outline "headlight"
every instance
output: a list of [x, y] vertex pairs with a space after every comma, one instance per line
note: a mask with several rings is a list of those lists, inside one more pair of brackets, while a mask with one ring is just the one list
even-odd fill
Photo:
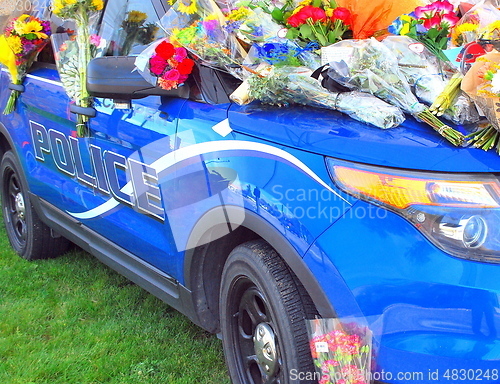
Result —
[[463, 258], [500, 263], [500, 183], [493, 174], [454, 174], [411, 171], [371, 166], [328, 158], [327, 163], [334, 182], [344, 191], [358, 198], [389, 209], [406, 218], [432, 242], [440, 248], [449, 253]]

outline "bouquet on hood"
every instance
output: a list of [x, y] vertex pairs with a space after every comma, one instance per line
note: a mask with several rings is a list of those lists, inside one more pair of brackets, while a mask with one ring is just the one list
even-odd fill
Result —
[[[103, 9], [104, 4], [102, 0], [53, 0], [52, 5], [53, 13], [60, 18], [75, 21], [76, 27], [76, 39], [68, 43], [63, 55], [58, 57], [66, 59], [58, 61], [58, 68], [61, 75], [61, 80], [68, 95], [72, 98], [76, 105], [83, 108], [87, 108], [92, 106], [92, 100], [86, 88], [87, 74], [87, 66], [97, 50], [91, 47], [97, 45], [91, 39], [90, 30], [90, 26], [94, 16]], [[77, 133], [81, 138], [87, 134], [89, 116], [82, 114], [77, 114]], [[94, 36], [94, 40], [99, 37]]]
[[500, 53], [489, 53], [478, 58], [464, 77], [462, 81], [461, 88], [469, 95], [486, 117], [490, 124], [469, 135], [474, 146], [486, 150], [488, 150], [495, 147], [498, 154], [500, 154], [500, 60]]
[[404, 74], [399, 70], [397, 57], [386, 46], [372, 38], [368, 40], [348, 41], [342, 41], [333, 45], [332, 49], [341, 48], [344, 54], [344, 60], [330, 62], [329, 66], [328, 75], [333, 81], [345, 87], [374, 95], [410, 114], [429, 125], [442, 136], [455, 146], [463, 145], [464, 135], [443, 123], [431, 113], [427, 107], [414, 96]]
[[0, 37], [0, 62], [6, 66], [9, 72], [11, 79], [11, 92], [3, 113], [8, 114], [14, 111], [16, 101], [22, 91], [22, 84], [25, 76], [38, 54], [45, 46], [49, 40], [51, 33], [50, 22], [41, 20], [28, 14], [24, 14], [10, 21], [5, 30], [5, 34]]
[[[308, 68], [300, 67], [279, 67], [269, 66], [260, 70], [260, 73], [252, 74], [242, 86], [249, 85], [248, 94], [250, 99], [245, 102], [255, 99], [267, 104], [282, 106], [292, 104], [298, 104], [339, 111], [346, 114], [355, 119], [385, 129], [396, 127], [404, 121], [404, 116], [399, 109], [369, 94], [358, 92], [331, 92], [321, 86], [319, 81], [311, 77], [312, 72]], [[238, 89], [232, 94], [233, 101], [237, 102]]]

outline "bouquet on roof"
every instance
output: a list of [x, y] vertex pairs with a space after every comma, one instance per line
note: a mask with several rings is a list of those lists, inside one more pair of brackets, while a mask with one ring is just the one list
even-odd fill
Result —
[[353, 322], [349, 323], [342, 322], [338, 319], [314, 319], [307, 322], [309, 333], [311, 354], [317, 371], [320, 375], [319, 383], [324, 384], [334, 384], [338, 383], [353, 384], [369, 384], [372, 382], [371, 377], [372, 349], [372, 333], [367, 327], [361, 326]]
[[[59, 59], [57, 63], [63, 85], [67, 93], [73, 100], [78, 107], [87, 108], [92, 106], [92, 100], [86, 88], [87, 74], [87, 65], [97, 52], [97, 47], [101, 46], [101, 39], [97, 36], [91, 36], [90, 31], [90, 26], [98, 12], [102, 10], [104, 5], [102, 0], [52, 0], [52, 7], [53, 13], [60, 18], [74, 21], [76, 25], [76, 39], [67, 41], [66, 45], [55, 47]], [[87, 134], [87, 123], [89, 119], [88, 115], [77, 113], [77, 133], [81, 138]]]
[[46, 45], [51, 34], [50, 22], [41, 20], [28, 14], [24, 14], [10, 21], [5, 30], [5, 34], [0, 37], [0, 63], [4, 64], [7, 68], [11, 78], [11, 92], [3, 112], [5, 114], [9, 114], [14, 111], [16, 102], [22, 90], [22, 84], [25, 76], [38, 54]]

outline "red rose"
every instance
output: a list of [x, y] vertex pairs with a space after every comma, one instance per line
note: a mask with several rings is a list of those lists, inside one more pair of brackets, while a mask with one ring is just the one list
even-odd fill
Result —
[[310, 6], [305, 6], [298, 12], [303, 14], [305, 18], [306, 19], [310, 18], [315, 22], [319, 21], [323, 22], [326, 21], [326, 14], [324, 10], [318, 7]]
[[348, 8], [340, 7], [336, 7], [333, 12], [332, 19], [337, 19], [342, 21], [346, 25], [350, 24], [351, 14], [351, 13]]
[[188, 58], [187, 58], [180, 62], [178, 66], [176, 67], [180, 74], [185, 75], [189, 75], [192, 71], [194, 65], [194, 61]]
[[166, 41], [161, 42], [156, 48], [156, 53], [164, 59], [167, 60], [171, 58], [174, 55], [175, 51], [174, 46], [168, 42]]
[[297, 13], [291, 16], [287, 19], [287, 23], [292, 27], [298, 27], [306, 22], [305, 20], [307, 20], [299, 13]]

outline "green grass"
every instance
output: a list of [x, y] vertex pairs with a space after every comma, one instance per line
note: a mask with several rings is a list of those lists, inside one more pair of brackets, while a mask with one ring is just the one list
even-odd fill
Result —
[[230, 383], [225, 366], [220, 342], [216, 337], [205, 332], [193, 324], [185, 317], [153, 296], [105, 266], [88, 254], [80, 251], [74, 251], [57, 259], [31, 262], [21, 259], [11, 250], [2, 224], [0, 228], [0, 384], [46, 384], [148, 383], [177, 384]]

